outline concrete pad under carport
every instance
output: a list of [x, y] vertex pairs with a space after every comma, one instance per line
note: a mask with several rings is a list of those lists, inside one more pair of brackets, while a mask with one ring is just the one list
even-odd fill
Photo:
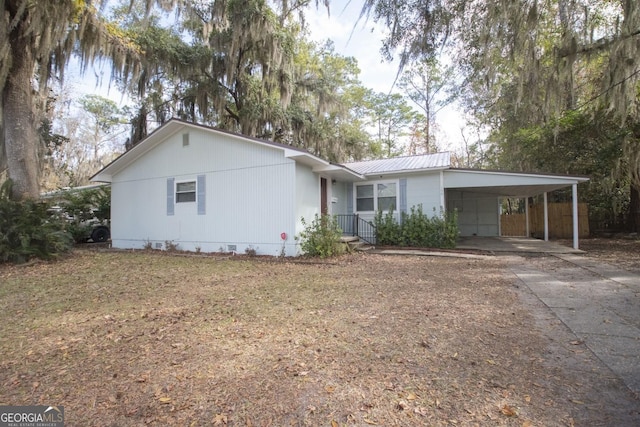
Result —
[[585, 253], [583, 251], [562, 245], [556, 242], [524, 237], [492, 237], [471, 236], [467, 237], [460, 237], [455, 248], [465, 250], [475, 250], [493, 252], [532, 253], [565, 254]]

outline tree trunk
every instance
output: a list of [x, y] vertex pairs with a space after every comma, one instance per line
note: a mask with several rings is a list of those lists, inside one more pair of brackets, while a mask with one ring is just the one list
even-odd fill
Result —
[[34, 110], [34, 105], [32, 81], [35, 63], [29, 42], [30, 36], [25, 34], [24, 29], [25, 23], [19, 23], [10, 36], [10, 41], [12, 53], [12, 65], [2, 93], [2, 129], [4, 133], [4, 139], [8, 177], [13, 183], [11, 197], [17, 200], [38, 198], [40, 193], [39, 178], [38, 155], [39, 137], [37, 129], [37, 119]]

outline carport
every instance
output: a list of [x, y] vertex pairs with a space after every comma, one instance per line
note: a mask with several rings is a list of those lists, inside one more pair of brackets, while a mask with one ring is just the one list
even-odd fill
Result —
[[549, 241], [548, 222], [548, 193], [556, 190], [572, 187], [573, 248], [577, 250], [579, 246], [578, 231], [578, 198], [577, 187], [579, 183], [588, 181], [587, 177], [547, 174], [521, 173], [452, 168], [443, 171], [443, 180], [447, 211], [458, 211], [458, 220], [461, 236], [499, 237], [500, 233], [499, 218], [499, 205], [500, 199], [505, 197], [524, 198], [543, 195], [544, 213], [544, 240]]

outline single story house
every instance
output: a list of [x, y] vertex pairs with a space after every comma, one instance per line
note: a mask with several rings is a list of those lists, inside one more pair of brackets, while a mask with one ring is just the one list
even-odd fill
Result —
[[[302, 217], [309, 222], [316, 214], [325, 213], [370, 221], [378, 210], [408, 211], [411, 207], [421, 204], [425, 213], [439, 214], [442, 210], [457, 210], [461, 235], [500, 236], [498, 198], [506, 196], [530, 196], [572, 186], [575, 206], [577, 197], [577, 184], [588, 179], [581, 177], [502, 172], [451, 168], [449, 153], [442, 153], [339, 164], [333, 164], [298, 148], [172, 119], [94, 175], [91, 181], [111, 183], [111, 234], [113, 248], [166, 248], [174, 245], [183, 250], [208, 252], [233, 251], [240, 253], [252, 248], [258, 254], [296, 256], [301, 251], [295, 237], [303, 230]], [[576, 231], [573, 246], [578, 244]], [[577, 228], [577, 212], [574, 219]]]

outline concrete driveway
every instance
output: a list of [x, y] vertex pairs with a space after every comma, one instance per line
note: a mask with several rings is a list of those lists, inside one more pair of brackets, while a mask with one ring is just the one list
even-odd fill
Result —
[[[458, 240], [457, 250], [482, 251], [478, 253], [425, 251], [419, 250], [378, 250], [377, 253], [400, 255], [445, 256], [480, 259], [497, 256], [506, 261], [525, 305], [529, 307], [537, 322], [534, 326], [551, 342], [548, 352], [550, 366], [574, 371], [588, 383], [602, 385], [597, 389], [590, 390], [591, 402], [577, 402], [584, 410], [583, 419], [608, 419], [602, 426], [633, 427], [640, 425], [640, 276], [589, 257], [587, 253], [553, 242], [524, 238], [471, 237]], [[568, 395], [573, 388], [582, 386], [578, 384], [566, 384]], [[569, 402], [575, 403], [567, 394]]]
[[[528, 289], [570, 332], [569, 342], [561, 343], [575, 350], [584, 347], [608, 368], [611, 374], [623, 382], [636, 398], [625, 405], [626, 412], [635, 414], [632, 419], [636, 422], [640, 419], [640, 346], [640, 276], [619, 268], [598, 261], [585, 255], [558, 253], [549, 256], [509, 256], [509, 267], [519, 281], [519, 286]], [[573, 369], [584, 369], [585, 375], [593, 374], [598, 369], [582, 360], [575, 359]], [[552, 322], [549, 316], [541, 327], [547, 329]], [[620, 425], [635, 425], [623, 421]]]

